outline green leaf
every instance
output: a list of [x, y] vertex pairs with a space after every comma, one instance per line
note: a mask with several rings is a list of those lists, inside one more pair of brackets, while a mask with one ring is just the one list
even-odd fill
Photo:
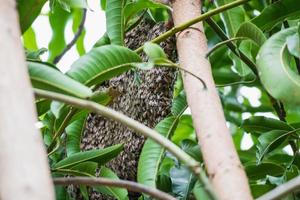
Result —
[[147, 41], [144, 45], [143, 50], [149, 58], [150, 60], [155, 61], [156, 59], [160, 59], [162, 58], [167, 59], [167, 57], [163, 49], [158, 45], [154, 43], [148, 42]]
[[74, 166], [69, 168], [65, 168], [59, 169], [54, 170], [54, 173], [59, 174], [65, 175], [82, 176], [94, 177], [96, 173], [96, 170], [98, 166], [97, 162], [87, 161], [88, 162], [83, 162], [78, 164]]
[[300, 58], [300, 34], [298, 33], [296, 33], [288, 37], [287, 38], [287, 47], [290, 53], [294, 56], [298, 58]]
[[176, 195], [176, 199], [184, 200], [188, 200], [189, 199], [189, 195], [195, 184], [196, 180], [196, 178], [193, 174], [187, 167], [182, 166], [180, 167], [175, 167], [171, 169], [170, 174], [171, 179], [172, 183], [172, 192]]
[[195, 184], [195, 185], [193, 189], [193, 193], [196, 199], [197, 200], [212, 200], [212, 198], [207, 193], [205, 189], [205, 186], [198, 181]]
[[89, 97], [93, 94], [92, 93], [91, 89], [83, 85], [67, 76], [63, 74], [59, 71], [45, 64], [38, 62], [27, 62], [29, 71], [30, 78], [32, 83], [35, 88], [47, 90], [61, 93], [79, 97], [81, 98], [85, 98]]
[[88, 7], [87, 2], [86, 0], [56, 0], [58, 4], [59, 3], [60, 4], [62, 8], [69, 12], [71, 11], [71, 8], [84, 8], [86, 9]]
[[110, 0], [106, 2], [106, 13], [105, 11], [106, 17], [106, 29], [108, 37], [110, 38], [111, 44], [119, 45], [123, 45], [124, 41], [124, 34], [123, 7], [123, 0]]
[[200, 147], [197, 143], [192, 140], [188, 139], [186, 139], [182, 141], [180, 147], [181, 145], [181, 149], [191, 156], [193, 158], [198, 161], [202, 161], [202, 155], [201, 157]]
[[[126, 189], [122, 188], [113, 187], [103, 186], [97, 186], [99, 187], [94, 187], [96, 191], [102, 193], [113, 196], [114, 197], [119, 200], [123, 200], [128, 199], [127, 196], [128, 196], [128, 192]], [[100, 172], [99, 176], [104, 178], [108, 178], [114, 180], [119, 180], [118, 176], [111, 170], [105, 167], [102, 167], [100, 170]]]
[[286, 168], [281, 167], [281, 166], [274, 163], [269, 163], [265, 162], [267, 163], [262, 163], [258, 165], [254, 164], [247, 165], [245, 168], [245, 170], [249, 179], [252, 180], [257, 180], [261, 179], [266, 178], [267, 175], [274, 176], [280, 176], [284, 173], [285, 169]]
[[[74, 9], [72, 13], [73, 20], [72, 29], [74, 34], [76, 34], [82, 21], [83, 15], [85, 11], [81, 9]], [[76, 42], [76, 47], [77, 51], [80, 56], [84, 55], [86, 53], [84, 45], [84, 40], [86, 33], [86, 31], [84, 27], [79, 37]]]
[[21, 32], [23, 33], [29, 28], [40, 13], [42, 9], [42, 8], [47, 1], [48, 0], [17, 0], [17, 7], [19, 14], [19, 19], [21, 28]]
[[[144, 145], [140, 155], [138, 166], [137, 178], [138, 182], [147, 185], [147, 186], [156, 187], [156, 183], [160, 164], [162, 161], [164, 154], [165, 150], [163, 147], [152, 140], [151, 139], [147, 139]], [[172, 116], [167, 118], [166, 118], [160, 122], [156, 125], [155, 130], [157, 131], [165, 137], [168, 138], [172, 135], [176, 127], [178, 121], [177, 117]]]
[[174, 134], [172, 138], [172, 141], [176, 144], [181, 144], [179, 143], [185, 139], [194, 139], [195, 135], [195, 131], [193, 125], [193, 121], [191, 115], [182, 115], [179, 120], [177, 127]]
[[87, 115], [86, 113], [83, 113], [81, 117], [67, 126], [65, 130], [67, 135], [66, 144], [66, 148], [67, 156], [69, 156], [75, 153], [80, 152], [80, 148], [81, 140], [85, 127], [85, 126]]
[[46, 113], [50, 108], [51, 101], [47, 99], [40, 99], [35, 102], [37, 110], [38, 116], [40, 116]]
[[110, 40], [107, 34], [108, 33], [104, 33], [104, 35], [95, 43], [93, 47], [96, 48], [94, 47], [98, 47], [110, 44]]
[[289, 103], [293, 105], [300, 104], [300, 76], [290, 68], [291, 60], [286, 47], [286, 41], [287, 37], [292, 35], [296, 33], [298, 27], [294, 27], [287, 29], [283, 30], [275, 34], [265, 42], [261, 48], [257, 57], [257, 67], [261, 81], [264, 86], [269, 93], [275, 98], [285, 103]]
[[49, 19], [52, 31], [52, 37], [50, 42], [48, 46], [49, 54], [48, 62], [53, 62], [54, 58], [62, 52], [66, 45], [65, 36], [65, 29], [70, 16], [70, 13], [64, 10], [60, 7], [56, 5], [53, 9], [53, 11], [49, 13]]
[[74, 79], [88, 86], [93, 86], [91, 85], [99, 84], [106, 80], [108, 80], [113, 77], [117, 76], [131, 69], [131, 64], [141, 61], [140, 57], [133, 51], [127, 48], [115, 45], [108, 45], [100, 47], [94, 48], [89, 52], [77, 60], [71, 67], [67, 74]]
[[259, 46], [263, 45], [263, 43], [267, 40], [266, 37], [260, 29], [254, 24], [250, 22], [244, 22], [239, 28], [236, 34], [236, 37], [246, 37], [252, 40], [255, 44]]
[[275, 130], [282, 130], [289, 131], [294, 129], [286, 123], [282, 121], [275, 119], [265, 117], [261, 116], [253, 116], [243, 121], [242, 128], [247, 132], [253, 133], [254, 132], [261, 133], [270, 131]]
[[254, 198], [257, 198], [262, 195], [271, 190], [275, 188], [275, 186], [274, 185], [266, 184], [250, 184], [250, 189], [251, 187], [252, 194]]
[[161, 8], [170, 9], [169, 7], [163, 4], [155, 2], [151, 0], [136, 0], [138, 1], [131, 2], [126, 5], [124, 9], [125, 22], [127, 23], [131, 18], [141, 11], [145, 9], [152, 8]]
[[294, 131], [275, 130], [273, 130], [262, 134], [258, 139], [258, 143], [259, 142], [257, 146], [258, 151], [257, 152], [257, 162], [260, 163], [267, 153], [268, 153], [274, 150], [286, 141], [287, 139]]
[[83, 152], [76, 153], [60, 161], [53, 166], [53, 170], [62, 169], [69, 169], [78, 164], [89, 161], [97, 162], [99, 165], [103, 165], [110, 160], [116, 156], [120, 153], [123, 147], [123, 146], [119, 144], [117, 145], [111, 146], [103, 149], [99, 149], [91, 150]]
[[266, 31], [270, 31], [273, 27], [279, 23], [280, 23], [287, 19], [292, 18], [298, 18], [300, 15], [300, 5], [298, 0], [280, 0], [270, 5], [264, 9], [260, 15], [251, 20], [251, 22], [258, 26], [261, 30]]
[[181, 91], [178, 96], [173, 99], [172, 104], [171, 111], [172, 115], [177, 116], [177, 115], [181, 115], [186, 109], [188, 107], [186, 99], [186, 95], [184, 91]]
[[38, 45], [36, 40], [36, 36], [34, 31], [32, 27], [28, 28], [26, 32], [22, 35], [24, 47], [28, 50], [34, 51], [38, 50]]

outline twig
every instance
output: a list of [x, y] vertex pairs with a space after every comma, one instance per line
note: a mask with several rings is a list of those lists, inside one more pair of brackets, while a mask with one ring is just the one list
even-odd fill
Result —
[[163, 200], [175, 200], [177, 199], [168, 194], [157, 189], [146, 186], [143, 185], [135, 182], [123, 180], [114, 180], [106, 178], [100, 178], [80, 177], [69, 177], [67, 178], [53, 178], [53, 180], [54, 184], [59, 185], [72, 185], [70, 184], [79, 185], [100, 186], [108, 186], [125, 188], [131, 191], [143, 193], [147, 194], [156, 199]]
[[67, 45], [61, 53], [55, 57], [53, 63], [56, 64], [60, 61], [60, 59], [64, 56], [67, 51], [71, 49], [74, 44], [76, 43], [80, 36], [84, 28], [84, 24], [86, 19], [86, 14], [87, 10], [83, 8], [82, 19], [78, 28], [78, 29], [70, 43], [68, 44]]
[[[203, 14], [180, 25], [174, 27], [168, 31], [150, 41], [150, 42], [154, 43], [158, 43], [162, 41], [163, 41], [169, 37], [174, 35], [179, 32], [184, 30], [192, 25], [204, 20], [212, 16], [220, 13], [224, 11], [238, 6], [246, 3], [251, 0], [238, 0], [233, 2], [217, 8]], [[142, 46], [135, 50], [135, 52], [139, 53], [143, 50], [143, 46]]]
[[214, 194], [209, 182], [204, 172], [201, 168], [199, 163], [181, 149], [176, 145], [164, 137], [156, 131], [125, 115], [114, 110], [104, 106], [88, 100], [85, 100], [70, 96], [53, 92], [38, 89], [34, 89], [35, 94], [40, 97], [46, 98], [63, 102], [69, 104], [73, 105], [74, 107], [87, 109], [99, 114], [105, 117], [115, 120], [137, 132], [143, 135], [152, 139], [165, 148], [171, 153], [175, 156], [187, 166], [199, 179], [206, 187], [207, 192], [214, 198]]
[[279, 199], [294, 191], [299, 190], [300, 190], [300, 176], [297, 177], [283, 184], [276, 187], [276, 188], [269, 192], [256, 199], [257, 200], [274, 200]]

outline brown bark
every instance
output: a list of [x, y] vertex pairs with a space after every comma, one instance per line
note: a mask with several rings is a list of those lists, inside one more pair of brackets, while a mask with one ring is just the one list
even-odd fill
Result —
[[48, 166], [46, 152], [43, 145], [39, 131], [34, 126], [37, 120], [35, 112], [34, 100], [29, 79], [27, 73], [23, 49], [20, 40], [20, 33], [15, 2], [14, 0], [2, 0], [0, 8], [0, 25], [1, 29], [0, 34], [0, 72], [1, 76], [0, 81], [0, 109], [1, 113], [0, 118], [0, 144], [1, 148], [0, 153], [0, 200], [50, 200], [54, 199], [54, 193], [49, 171]]
[[[241, 164], [233, 143], [230, 133], [227, 127], [221, 104], [213, 79], [210, 64], [206, 58], [207, 47], [207, 43], [202, 24], [198, 23], [187, 29], [177, 34], [177, 49], [181, 66], [195, 73], [204, 80], [207, 85], [207, 90], [203, 90], [201, 83], [191, 75], [185, 73], [183, 77], [185, 90], [187, 94], [188, 103], [191, 109], [193, 120], [203, 155], [207, 171], [216, 193], [220, 200], [248, 200], [252, 199], [246, 175]], [[175, 26], [183, 23], [195, 17], [199, 16], [201, 8], [201, 0], [176, 0], [172, 2], [173, 10], [173, 17]]]

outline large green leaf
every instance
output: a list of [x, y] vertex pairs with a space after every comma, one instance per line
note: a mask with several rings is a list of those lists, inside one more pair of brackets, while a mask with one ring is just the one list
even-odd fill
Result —
[[80, 152], [80, 148], [81, 140], [85, 126], [87, 115], [86, 113], [83, 113], [81, 117], [73, 122], [67, 126], [65, 130], [67, 135], [66, 144], [66, 148], [67, 156], [69, 156], [75, 153]]
[[249, 179], [252, 180], [257, 180], [261, 179], [266, 178], [267, 175], [274, 176], [279, 176], [283, 174], [285, 170], [285, 168], [278, 165], [274, 163], [262, 163], [258, 165], [256, 164], [250, 164], [245, 167], [245, 170]]
[[[156, 187], [156, 182], [158, 174], [159, 168], [159, 166], [163, 158], [164, 154], [165, 151], [163, 147], [152, 140], [151, 139], [147, 139], [144, 145], [139, 159], [137, 177], [138, 182], [152, 187]], [[171, 138], [170, 137], [173, 133], [176, 127], [178, 122], [178, 118], [174, 116], [173, 116], [166, 118], [159, 123], [157, 125], [155, 128], [158, 132], [167, 138]]]
[[263, 133], [261, 132], [266, 132], [274, 130], [284, 130], [289, 131], [294, 129], [286, 123], [282, 121], [275, 119], [265, 117], [261, 116], [253, 116], [243, 121], [242, 128], [247, 132], [253, 133], [254, 132]]
[[53, 166], [53, 170], [62, 169], [69, 169], [78, 164], [81, 163], [89, 161], [97, 162], [100, 166], [112, 159], [119, 154], [122, 149], [122, 145], [118, 144], [118, 145], [111, 146], [103, 149], [99, 149], [91, 150], [83, 152], [76, 153], [60, 161]]
[[52, 31], [52, 37], [50, 42], [48, 46], [49, 54], [48, 62], [53, 62], [55, 57], [61, 53], [65, 47], [66, 46], [65, 35], [65, 29], [68, 21], [71, 14], [68, 12], [64, 10], [59, 6], [55, 6], [53, 10], [49, 15], [49, 19]]
[[123, 0], [108, 0], [106, 3], [106, 13], [105, 11], [106, 17], [106, 29], [108, 37], [110, 38], [111, 44], [122, 45], [123, 45], [124, 41], [124, 30], [123, 11]]
[[72, 167], [68, 168], [64, 168], [55, 170], [54, 173], [57, 174], [68, 175], [79, 176], [83, 176], [94, 177], [96, 173], [96, 170], [98, 166], [98, 163], [90, 161], [86, 161], [88, 162], [83, 162], [76, 165]]
[[27, 62], [29, 71], [30, 78], [33, 85], [33, 87], [46, 90], [63, 93], [82, 98], [86, 98], [91, 96], [93, 94], [92, 93], [91, 89], [63, 74], [59, 71], [50, 66], [47, 65], [39, 62]]
[[[102, 193], [113, 196], [114, 197], [119, 200], [123, 200], [127, 199], [128, 192], [126, 189], [122, 188], [113, 187], [103, 186], [96, 186], [98, 187], [94, 187], [96, 191]], [[100, 172], [99, 176], [104, 178], [108, 178], [114, 180], [119, 180], [118, 176], [111, 170], [105, 167], [102, 167], [100, 170]]]
[[257, 162], [260, 163], [267, 153], [271, 152], [285, 142], [287, 139], [294, 131], [275, 130], [273, 130], [262, 134], [258, 139], [258, 143], [259, 142], [257, 146], [258, 151], [257, 152]]
[[48, 0], [17, 0], [17, 6], [19, 14], [19, 19], [21, 28], [21, 32], [23, 33], [30, 27], [33, 22], [37, 17], [40, 13], [42, 8], [47, 1]]
[[121, 74], [130, 69], [132, 64], [141, 61], [140, 57], [133, 51], [127, 48], [115, 45], [107, 45], [95, 48], [94, 48], [89, 52], [77, 60], [71, 67], [67, 74], [74, 79], [86, 85], [90, 86], [101, 83], [104, 81]]
[[299, 0], [280, 0], [270, 5], [264, 9], [260, 15], [251, 20], [254, 24], [264, 31], [268, 31], [272, 29], [275, 25], [289, 18], [299, 17], [300, 15], [300, 7]]
[[287, 29], [283, 30], [277, 33], [267, 40], [261, 48], [257, 57], [257, 67], [261, 81], [264, 86], [269, 93], [275, 98], [286, 103], [295, 104], [300, 104], [300, 76], [296, 72], [291, 69], [291, 58], [287, 50], [286, 45], [286, 41], [287, 37], [296, 33], [298, 27], [294, 27]]

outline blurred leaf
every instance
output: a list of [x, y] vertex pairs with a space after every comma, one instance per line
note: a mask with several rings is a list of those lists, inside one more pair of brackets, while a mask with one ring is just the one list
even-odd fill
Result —
[[24, 47], [28, 50], [29, 50], [33, 51], [38, 50], [38, 45], [36, 39], [36, 35], [32, 27], [29, 27], [26, 32], [22, 35]]
[[287, 47], [290, 53], [294, 56], [298, 58], [300, 58], [300, 41], [299, 37], [300, 37], [299, 33], [300, 32], [296, 33], [295, 34], [288, 37], [287, 38]]
[[146, 42], [143, 47], [143, 50], [149, 58], [149, 59], [154, 61], [154, 60], [162, 58], [167, 59], [167, 57], [163, 49], [158, 45], [154, 43], [148, 42]]
[[285, 169], [286, 168], [281, 167], [281, 166], [274, 163], [269, 163], [265, 162], [257, 165], [256, 164], [246, 165], [245, 169], [248, 177], [251, 180], [257, 180], [261, 179], [266, 178], [267, 175], [274, 176], [280, 176], [284, 173]]
[[253, 116], [243, 121], [242, 127], [246, 132], [250, 132], [251, 133], [256, 132], [260, 133], [275, 130], [284, 130], [288, 131], [293, 130], [293, 128], [284, 122], [279, 120], [265, 117], [261, 116]]
[[[72, 29], [74, 34], [76, 34], [83, 19], [83, 16], [85, 11], [82, 9], [74, 9], [72, 13], [73, 20]], [[84, 37], [85, 39], [86, 31], [84, 27], [79, 37], [76, 42], [76, 47], [77, 51], [80, 56], [84, 55], [86, 53], [84, 45]]]
[[111, 42], [111, 44], [119, 45], [123, 45], [124, 41], [124, 21], [123, 16], [124, 18], [123, 11], [123, 0], [110, 0], [106, 2], [106, 13], [105, 11], [106, 17], [106, 31], [109, 38]]
[[50, 108], [51, 101], [47, 99], [40, 99], [35, 102], [37, 110], [38, 116], [40, 116], [46, 113]]
[[257, 67], [261, 81], [264, 86], [269, 93], [275, 98], [283, 102], [288, 103], [294, 105], [300, 104], [300, 77], [298, 73], [294, 72], [291, 68], [291, 59], [287, 52], [286, 45], [286, 38], [296, 33], [298, 29], [294, 26], [293, 28], [285, 29], [277, 33], [267, 40], [261, 48], [257, 57]]
[[93, 47], [96, 48], [94, 47], [98, 47], [110, 44], [110, 40], [107, 34], [108, 33], [104, 33], [104, 35], [95, 43]]
[[203, 185], [198, 181], [195, 184], [195, 185], [193, 189], [193, 193], [196, 199], [197, 200], [212, 200], [212, 199], [206, 191]]
[[275, 25], [289, 18], [298, 18], [300, 15], [300, 5], [298, 0], [279, 0], [281, 1], [277, 1], [274, 3], [265, 8], [260, 15], [251, 20], [251, 22], [255, 24], [257, 26], [262, 30], [264, 31], [268, 31], [272, 29]]
[[88, 86], [92, 86], [93, 85], [102, 83], [103, 81], [108, 80], [113, 77], [117, 76], [131, 69], [132, 64], [141, 61], [140, 57], [136, 53], [129, 49], [124, 47], [113, 45], [108, 45], [94, 48], [89, 52], [74, 62], [67, 74], [74, 79]]
[[[94, 187], [96, 191], [102, 193], [113, 196], [114, 197], [119, 200], [123, 200], [127, 199], [128, 192], [126, 189], [122, 188], [113, 187], [103, 186], [96, 186], [98, 187]], [[102, 167], [100, 170], [100, 172], [99, 176], [104, 178], [108, 178], [114, 180], [119, 180], [118, 176], [111, 170], [105, 167]]]
[[60, 7], [56, 5], [53, 9], [53, 11], [49, 13], [49, 19], [52, 31], [52, 36], [51, 40], [48, 45], [49, 55], [48, 61], [53, 63], [54, 58], [62, 52], [66, 45], [65, 36], [65, 29], [70, 16], [70, 13], [64, 10]]
[[96, 170], [98, 166], [98, 164], [97, 162], [87, 161], [85, 162], [83, 162], [71, 167], [67, 168], [62, 168], [56, 169], [55, 168], [54, 173], [59, 174], [65, 175], [82, 176], [94, 177], [96, 173]]
[[186, 95], [184, 91], [181, 91], [178, 96], [173, 99], [172, 104], [171, 111], [172, 115], [176, 115], [175, 116], [183, 114], [183, 113], [187, 108], [188, 106], [186, 100]]
[[176, 199], [183, 200], [188, 200], [189, 198], [190, 193], [194, 186], [196, 181], [196, 177], [194, 177], [193, 173], [191, 173], [186, 167], [180, 166], [182, 167], [173, 167], [170, 172], [170, 175], [172, 183], [172, 192], [175, 194], [176, 198]]
[[21, 28], [21, 32], [23, 33], [29, 28], [40, 13], [42, 9], [42, 8], [47, 1], [48, 0], [17, 0], [17, 7], [19, 14], [19, 19]]
[[200, 150], [200, 146], [195, 142], [191, 140], [187, 139], [186, 139], [182, 141], [180, 147], [181, 145], [181, 149], [191, 156], [191, 157], [200, 162], [201, 160], [202, 162], [202, 158]]
[[250, 186], [252, 193], [253, 197], [256, 198], [275, 188], [276, 186], [269, 184], [250, 184]]
[[185, 115], [181, 116], [174, 134], [172, 138], [172, 140], [175, 144], [179, 144], [182, 140], [187, 139], [192, 139], [195, 137], [194, 132], [195, 131], [193, 125], [193, 123], [191, 115]]
[[80, 149], [81, 139], [83, 135], [83, 133], [85, 129], [85, 124], [87, 116], [87, 114], [83, 113], [83, 115], [78, 119], [67, 126], [65, 130], [67, 135], [66, 144], [66, 148], [67, 156], [69, 156], [75, 153], [80, 152]]
[[75, 153], [68, 157], [60, 161], [53, 166], [53, 170], [62, 169], [70, 169], [74, 166], [81, 163], [89, 161], [97, 162], [99, 165], [103, 165], [110, 160], [119, 154], [122, 149], [122, 145], [118, 144], [118, 145], [111, 146], [103, 149], [98, 149]]
[[287, 140], [287, 139], [294, 131], [275, 130], [273, 130], [262, 134], [258, 139], [259, 143], [257, 146], [258, 150], [257, 155], [257, 162], [260, 163], [266, 154], [272, 151], [278, 147]]
[[236, 34], [236, 37], [246, 37], [252, 40], [255, 44], [259, 46], [263, 45], [263, 44], [267, 39], [266, 37], [260, 29], [254, 24], [250, 22], [244, 22], [239, 28]]
[[92, 93], [91, 89], [83, 85], [67, 76], [63, 74], [59, 71], [52, 68], [45, 64], [38, 62], [27, 62], [29, 71], [30, 78], [32, 83], [33, 87], [37, 88], [70, 95], [75, 96], [82, 98], [86, 98], [91, 96], [93, 94]]

